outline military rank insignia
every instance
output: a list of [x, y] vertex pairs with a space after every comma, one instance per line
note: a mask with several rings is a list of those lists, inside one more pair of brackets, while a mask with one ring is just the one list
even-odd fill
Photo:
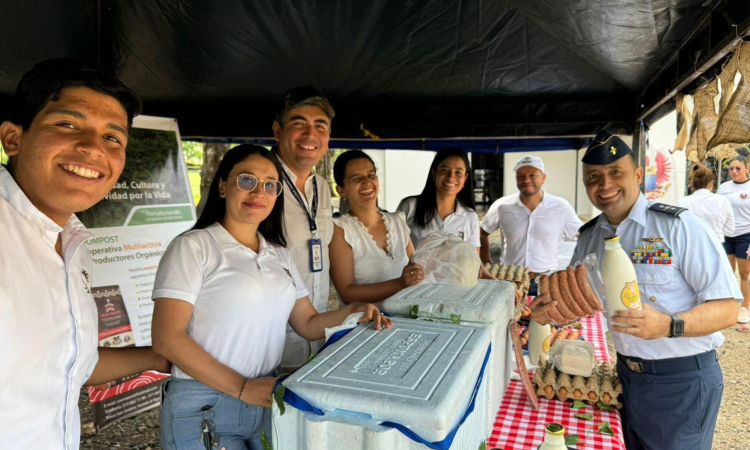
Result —
[[643, 238], [644, 245], [637, 246], [639, 247], [630, 251], [630, 256], [633, 264], [646, 264], [667, 265], [671, 265], [673, 260], [673, 255], [672, 250], [666, 247], [663, 243], [663, 238]]

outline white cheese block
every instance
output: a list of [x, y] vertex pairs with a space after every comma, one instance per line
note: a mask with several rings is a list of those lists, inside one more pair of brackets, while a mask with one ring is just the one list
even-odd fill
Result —
[[491, 433], [497, 412], [510, 379], [512, 344], [508, 331], [508, 324], [513, 317], [515, 303], [514, 284], [505, 281], [479, 280], [476, 286], [469, 288], [454, 286], [427, 284], [420, 284], [403, 290], [383, 302], [381, 310], [391, 314], [408, 317], [411, 305], [419, 305], [419, 316], [425, 318], [434, 317], [450, 321], [451, 314], [460, 314], [461, 323], [488, 328], [491, 332], [492, 352], [487, 370], [488, 394], [485, 430], [487, 435]]
[[[283, 385], [313, 406], [324, 411], [323, 417], [288, 406], [283, 417], [276, 410], [274, 437], [280, 449], [356, 449], [413, 450], [426, 448], [395, 429], [382, 426], [382, 422], [394, 422], [405, 426], [427, 441], [441, 441], [456, 427], [466, 411], [490, 343], [490, 332], [482, 328], [396, 318], [391, 329], [378, 332], [372, 323], [360, 325], [285, 380]], [[484, 428], [486, 410], [480, 407], [486, 400], [486, 382], [479, 386], [474, 410], [460, 427], [451, 449], [476, 449], [487, 438]]]

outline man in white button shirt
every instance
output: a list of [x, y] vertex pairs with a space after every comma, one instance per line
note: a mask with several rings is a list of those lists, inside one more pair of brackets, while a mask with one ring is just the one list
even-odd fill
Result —
[[[328, 247], [333, 235], [333, 227], [330, 189], [325, 178], [313, 172], [314, 168], [327, 153], [334, 110], [326, 98], [315, 88], [309, 85], [291, 89], [285, 93], [273, 126], [274, 135], [278, 144], [274, 150], [279, 158], [283, 169], [284, 194], [284, 218], [288, 248], [309, 292], [311, 302], [319, 313], [326, 312], [330, 288]], [[288, 326], [282, 368], [285, 371], [299, 367], [309, 359], [310, 355], [322, 346], [322, 341], [310, 342], [299, 336]]]
[[[490, 254], [489, 235], [497, 230], [501, 230], [505, 247], [501, 257], [501, 264], [528, 267], [533, 278], [539, 274], [556, 270], [558, 265], [558, 248], [563, 239], [572, 239], [577, 235], [579, 227], [583, 224], [571, 206], [566, 200], [545, 192], [542, 188], [546, 179], [545, 168], [541, 158], [533, 156], [524, 156], [518, 160], [514, 168], [519, 192], [499, 199], [493, 203], [480, 225], [481, 258], [483, 263], [491, 262]], [[536, 283], [532, 282], [529, 293], [536, 295]]]
[[91, 292], [92, 257], [84, 243], [91, 235], [73, 214], [91, 207], [111, 190], [123, 170], [129, 129], [134, 115], [140, 111], [140, 102], [136, 95], [115, 78], [79, 61], [57, 59], [39, 63], [23, 77], [17, 89], [14, 116], [0, 126], [0, 140], [10, 160], [8, 166], [0, 166], [0, 234], [4, 242], [0, 249], [0, 362], [0, 449], [78, 449], [80, 440], [79, 395], [82, 385], [100, 384], [146, 370], [168, 371], [168, 363], [148, 348], [98, 349], [98, 323], [97, 308]]

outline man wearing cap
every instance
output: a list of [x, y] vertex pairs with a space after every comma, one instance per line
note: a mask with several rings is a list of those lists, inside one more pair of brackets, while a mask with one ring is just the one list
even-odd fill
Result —
[[[315, 88], [309, 85], [291, 89], [285, 93], [272, 127], [277, 144], [274, 150], [284, 170], [282, 176], [285, 187], [283, 194], [285, 198], [284, 218], [288, 248], [310, 294], [310, 300], [318, 312], [326, 312], [329, 293], [329, 254], [328, 247], [333, 235], [331, 195], [326, 179], [312, 171], [327, 152], [334, 110], [328, 100]], [[299, 336], [288, 326], [282, 367], [285, 371], [299, 367], [323, 344], [319, 341], [311, 343]], [[312, 254], [321, 255], [323, 260], [311, 258]]]
[[[542, 189], [546, 176], [543, 161], [537, 156], [524, 156], [518, 160], [514, 168], [519, 192], [499, 199], [493, 203], [480, 224], [481, 259], [483, 263], [491, 262], [490, 254], [489, 235], [499, 229], [501, 230], [505, 248], [501, 257], [501, 264], [528, 267], [533, 279], [538, 274], [556, 270], [558, 265], [558, 248], [564, 238], [570, 239], [576, 236], [582, 223], [569, 203], [562, 198], [546, 192]], [[536, 284], [533, 280], [529, 290], [530, 295], [536, 295]]]
[[[622, 416], [625, 441], [627, 449], [711, 449], [713, 436], [723, 390], [723, 378], [716, 351], [724, 340], [720, 330], [735, 324], [742, 296], [723, 250], [708, 226], [684, 208], [648, 202], [639, 189], [644, 170], [637, 166], [631, 149], [619, 138], [602, 132], [593, 141], [583, 158], [583, 180], [589, 199], [603, 213], [580, 228], [580, 235], [571, 263], [582, 261], [587, 254], [595, 253], [601, 266], [605, 237], [617, 235], [624, 250], [630, 255], [635, 267], [640, 300], [627, 304], [634, 309], [618, 312], [608, 321], [617, 352], [617, 371], [624, 393]], [[542, 324], [550, 321], [540, 306], [532, 312], [532, 317]], [[537, 305], [554, 303], [545, 295], [536, 298]]]

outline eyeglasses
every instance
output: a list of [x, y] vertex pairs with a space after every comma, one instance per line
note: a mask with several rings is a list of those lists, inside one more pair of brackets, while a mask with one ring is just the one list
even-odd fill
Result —
[[728, 170], [731, 171], [739, 171], [743, 168], [739, 167], [728, 167]]
[[260, 180], [255, 176], [247, 174], [241, 174], [240, 176], [234, 177], [228, 177], [228, 179], [237, 178], [237, 185], [240, 190], [248, 192], [254, 191], [258, 185], [262, 183], [263, 192], [269, 196], [275, 197], [280, 195], [283, 189], [283, 185], [282, 182], [274, 180]]

